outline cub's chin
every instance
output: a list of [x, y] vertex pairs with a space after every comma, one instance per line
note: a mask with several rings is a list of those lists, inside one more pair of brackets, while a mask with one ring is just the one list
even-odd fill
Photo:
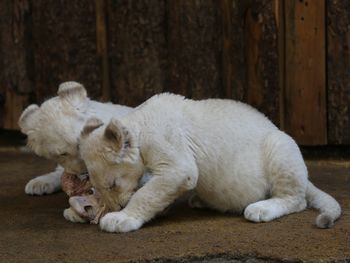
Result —
[[64, 173], [62, 177], [62, 190], [70, 197], [69, 202], [71, 209], [75, 212], [82, 218], [88, 221], [92, 224], [98, 224], [102, 217], [109, 212], [116, 212], [122, 210], [127, 204], [135, 192], [149, 181], [151, 177], [150, 175], [143, 176], [139, 181], [137, 188], [133, 191], [124, 194], [120, 196], [115, 193], [105, 193], [103, 197], [91, 184], [88, 174], [77, 175], [68, 173]]

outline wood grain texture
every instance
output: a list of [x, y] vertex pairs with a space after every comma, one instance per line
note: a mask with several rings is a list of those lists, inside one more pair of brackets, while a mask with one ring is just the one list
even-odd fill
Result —
[[222, 51], [221, 68], [223, 91], [224, 97], [244, 101], [246, 98], [247, 76], [247, 69], [245, 51], [245, 43], [244, 39], [245, 35], [245, 15], [249, 5], [250, 5], [250, 1], [231, 0], [220, 0], [221, 14], [220, 14], [222, 25]]
[[285, 30], [286, 42], [286, 55], [285, 59], [286, 63], [285, 86], [285, 130], [294, 137], [299, 144], [318, 145], [327, 144], [326, 100], [325, 53], [325, 1], [301, 1], [287, 0], [285, 2], [286, 26]]
[[[17, 120], [23, 108], [32, 102], [39, 103], [55, 94], [59, 83], [68, 80], [77, 80], [84, 84], [93, 98], [135, 106], [157, 93], [167, 91], [179, 93], [192, 98], [218, 97], [236, 99], [249, 103], [264, 113], [276, 124], [283, 127], [301, 144], [313, 145], [326, 143], [333, 144], [350, 144], [350, 66], [349, 45], [350, 3], [346, 0], [327, 0], [327, 10], [325, 10], [325, 1], [259, 0], [198, 0], [194, 1], [176, 0], [79, 0], [75, 1], [61, 0], [15, 0], [0, 2], [0, 128], [17, 129]], [[325, 12], [327, 16], [327, 47], [325, 47]], [[326, 88], [326, 72], [328, 76], [328, 84]], [[325, 71], [327, 54], [327, 72]]]
[[167, 41], [169, 68], [167, 73], [166, 86], [167, 90], [182, 94], [194, 99], [213, 97], [222, 97], [224, 94], [221, 77], [222, 27], [220, 16], [220, 8], [216, 1], [185, 1], [167, 0]]
[[275, 5], [273, 1], [267, 0], [253, 0], [250, 4], [246, 12], [245, 21], [245, 40], [244, 44], [245, 48], [247, 82], [247, 86], [245, 90], [247, 102], [265, 114], [278, 126], [280, 123], [280, 102], [279, 67], [278, 44], [278, 31], [276, 21]]
[[111, 93], [113, 101], [117, 103], [135, 106], [155, 94], [163, 91], [165, 75], [164, 70], [166, 67], [166, 37], [164, 29], [165, 27], [165, 1], [151, 0], [152, 1], [142, 0], [137, 1], [117, 0], [109, 0], [107, 5], [108, 15], [109, 41], [109, 51], [111, 74]]
[[12, 1], [2, 1], [0, 5], [0, 84], [0, 127], [8, 129], [18, 129], [17, 121], [23, 109], [29, 103], [30, 95], [33, 89], [33, 77], [34, 73], [33, 64], [31, 34], [32, 27], [31, 14], [31, 1], [27, 0], [16, 0]]
[[4, 106], [4, 111], [5, 117], [3, 121], [3, 128], [6, 129], [14, 129], [18, 130], [19, 128], [18, 124], [18, 120], [22, 112], [29, 103], [29, 95], [20, 93], [10, 89], [5, 90], [5, 100], [6, 102]]
[[55, 94], [60, 83], [65, 81], [74, 80], [83, 83], [87, 89], [90, 96], [97, 99], [101, 96], [101, 84], [99, 65], [96, 47], [96, 21], [95, 2], [88, 0], [62, 0], [58, 1], [54, 0], [35, 0], [33, 3], [33, 32], [35, 67], [35, 94], [39, 102]]
[[108, 54], [108, 46], [107, 23], [107, 11], [106, 0], [95, 0], [96, 4], [96, 34], [97, 54], [99, 62], [100, 67], [101, 85], [101, 99], [104, 101], [110, 101], [111, 99], [110, 73]]
[[277, 32], [278, 44], [278, 64], [279, 71], [278, 69], [279, 87], [279, 127], [281, 130], [285, 130], [285, 99], [284, 101], [285, 93], [285, 46], [286, 48], [285, 41], [286, 41], [285, 36], [285, 0], [274, 0], [274, 11], [276, 19]]
[[327, 3], [328, 8], [327, 13], [328, 22], [327, 29], [328, 42], [327, 55], [328, 89], [328, 136], [329, 144], [350, 144], [350, 60], [350, 6], [350, 2], [346, 0], [328, 0]]

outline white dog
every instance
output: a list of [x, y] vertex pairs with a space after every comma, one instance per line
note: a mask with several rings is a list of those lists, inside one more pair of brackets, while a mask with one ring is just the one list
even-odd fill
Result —
[[[292, 138], [279, 130], [262, 114], [250, 106], [236, 101], [215, 99], [195, 101], [174, 94], [162, 94], [153, 97], [125, 117], [112, 120], [107, 126], [97, 119], [89, 120], [82, 133], [80, 143], [81, 155], [87, 166], [92, 183], [101, 194], [105, 204], [115, 211], [107, 214], [100, 220], [100, 227], [107, 232], [126, 232], [138, 229], [169, 205], [184, 192], [194, 189], [196, 196], [191, 199], [191, 205], [199, 207], [208, 207], [224, 212], [244, 213], [245, 218], [254, 222], [267, 222], [284, 215], [304, 210], [308, 205], [322, 211], [315, 221], [319, 228], [331, 227], [341, 213], [341, 208], [335, 199], [317, 188], [308, 179], [308, 172], [298, 147]], [[134, 193], [139, 179], [146, 170], [151, 171], [152, 177], [148, 183]]]
[[[87, 119], [94, 116], [108, 122], [112, 116], [119, 116], [120, 117], [133, 110], [129, 107], [107, 103], [100, 103], [89, 99], [85, 89], [82, 85], [76, 82], [65, 82], [60, 85], [58, 91], [58, 96], [50, 99], [43, 103], [40, 107], [37, 105], [31, 105], [26, 108], [19, 119], [19, 125], [22, 132], [28, 136], [28, 146], [38, 155], [53, 160], [61, 165], [56, 168], [56, 170], [48, 174], [34, 178], [28, 182], [25, 188], [25, 193], [35, 195], [49, 194], [61, 189], [61, 179], [63, 172], [71, 173], [78, 175], [86, 172], [86, 168], [84, 163], [80, 158], [78, 148], [78, 140], [82, 129]], [[86, 222], [70, 209], [66, 209], [64, 214], [67, 219], [73, 221]]]

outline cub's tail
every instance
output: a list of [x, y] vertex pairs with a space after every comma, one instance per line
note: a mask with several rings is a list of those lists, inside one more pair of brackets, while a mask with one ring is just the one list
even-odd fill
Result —
[[339, 204], [333, 197], [314, 186], [311, 182], [308, 182], [306, 194], [306, 199], [309, 207], [316, 208], [321, 212], [316, 219], [316, 223], [317, 227], [322, 228], [329, 228], [333, 226], [335, 221], [340, 217], [341, 213], [341, 208]]

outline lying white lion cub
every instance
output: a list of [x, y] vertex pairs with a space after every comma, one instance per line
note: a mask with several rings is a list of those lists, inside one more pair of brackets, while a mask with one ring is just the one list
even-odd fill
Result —
[[[61, 178], [64, 171], [69, 173], [78, 175], [82, 173], [86, 173], [86, 168], [84, 163], [80, 158], [78, 148], [78, 140], [82, 129], [87, 119], [95, 116], [107, 122], [114, 116], [120, 117], [133, 110], [129, 107], [107, 103], [101, 103], [88, 99], [86, 90], [80, 83], [74, 82], [65, 82], [60, 85], [58, 91], [58, 96], [45, 101], [40, 107], [37, 105], [31, 105], [26, 108], [19, 119], [19, 125], [22, 132], [28, 136], [28, 145], [35, 153], [39, 155], [55, 161], [60, 164], [55, 171], [45, 175], [37, 177], [29, 181], [25, 188], [25, 193], [39, 195], [52, 193], [61, 189]], [[76, 222], [84, 222], [86, 221], [70, 209], [66, 209], [64, 215], [68, 220]]]
[[[215, 99], [195, 101], [174, 94], [162, 94], [153, 97], [124, 118], [114, 119], [106, 127], [101, 120], [93, 119], [89, 120], [82, 133], [80, 143], [81, 155], [87, 166], [92, 183], [101, 194], [104, 201], [111, 210], [118, 211], [106, 214], [100, 221], [100, 227], [107, 232], [126, 232], [138, 229], [157, 214], [163, 210], [184, 192], [194, 189], [197, 196], [191, 200], [194, 206], [206, 206], [224, 212], [244, 213], [246, 219], [256, 222], [266, 222], [285, 215], [304, 210], [307, 205], [318, 209], [322, 212], [317, 218], [316, 223], [319, 228], [331, 227], [341, 213], [341, 208], [335, 199], [318, 189], [308, 180], [307, 169], [297, 145], [289, 136], [279, 130], [262, 114], [250, 106], [236, 101]], [[147, 169], [154, 175], [147, 184], [134, 193], [139, 179]]]

